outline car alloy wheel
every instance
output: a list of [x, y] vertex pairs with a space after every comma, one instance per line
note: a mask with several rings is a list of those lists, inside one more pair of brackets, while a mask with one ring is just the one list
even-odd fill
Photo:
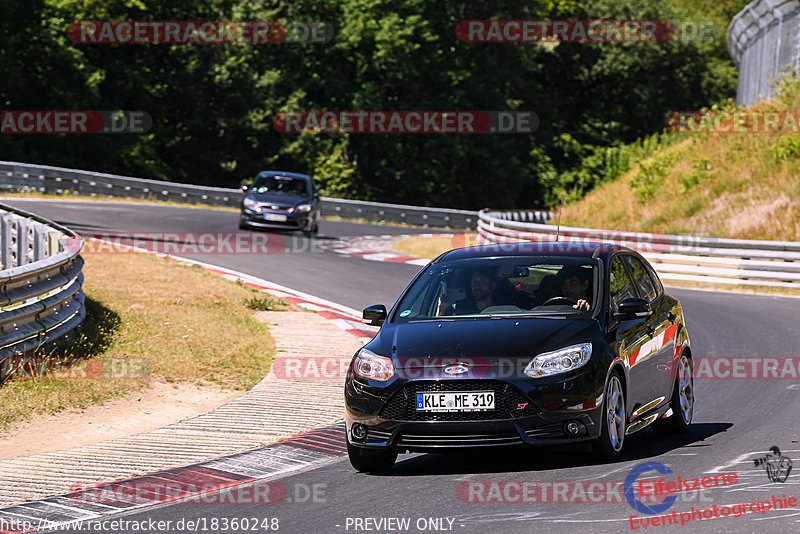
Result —
[[676, 380], [670, 404], [672, 414], [668, 417], [659, 419], [653, 426], [654, 430], [659, 433], [679, 433], [687, 431], [692, 420], [695, 401], [693, 382], [693, 367], [692, 360], [684, 354], [678, 359]]
[[687, 357], [683, 355], [680, 360], [679, 369], [679, 403], [681, 416], [685, 424], [689, 425], [692, 419], [694, 402], [693, 385], [693, 378], [692, 367]]
[[606, 384], [603, 405], [601, 428], [601, 435], [594, 445], [595, 454], [601, 459], [610, 460], [616, 459], [621, 453], [625, 437], [626, 423], [626, 415], [625, 398], [620, 378], [616, 371], [611, 376]]
[[625, 403], [620, 382], [617, 376], [612, 376], [606, 394], [606, 421], [610, 443], [615, 452], [619, 452], [622, 448], [625, 432]]

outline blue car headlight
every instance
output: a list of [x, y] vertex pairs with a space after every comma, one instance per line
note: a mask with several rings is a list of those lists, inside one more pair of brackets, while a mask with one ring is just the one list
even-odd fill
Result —
[[586, 364], [589, 360], [592, 350], [592, 343], [582, 343], [554, 351], [540, 354], [533, 358], [524, 371], [527, 376], [535, 378], [559, 374], [579, 368]]

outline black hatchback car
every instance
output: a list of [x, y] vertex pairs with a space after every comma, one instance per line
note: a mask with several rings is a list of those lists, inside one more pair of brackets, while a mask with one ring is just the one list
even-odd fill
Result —
[[609, 460], [619, 456], [626, 436], [651, 425], [658, 431], [686, 431], [692, 419], [694, 400], [692, 354], [680, 302], [667, 294], [649, 262], [633, 250], [608, 244], [581, 244], [552, 242], [469, 247], [441, 254], [416, 275], [388, 314], [384, 305], [372, 305], [362, 312], [365, 323], [382, 326], [377, 335], [353, 356], [345, 386], [347, 446], [351, 464], [359, 471], [376, 472], [391, 469], [399, 452], [444, 450], [471, 447], [560, 445], [592, 440], [595, 452]]
[[317, 235], [320, 215], [320, 196], [311, 177], [301, 174], [276, 171], [264, 171], [257, 175], [250, 186], [241, 186], [244, 193], [241, 205], [239, 229], [261, 228], [270, 229], [300, 230], [308, 237]]

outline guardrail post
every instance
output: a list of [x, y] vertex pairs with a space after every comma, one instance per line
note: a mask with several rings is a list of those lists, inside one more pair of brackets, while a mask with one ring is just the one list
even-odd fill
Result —
[[60, 241], [61, 233], [57, 231], [51, 230], [46, 233], [47, 251], [47, 255], [51, 256], [61, 252], [62, 248], [60, 245]]
[[15, 249], [16, 255], [16, 266], [21, 266], [28, 263], [28, 220], [18, 217], [15, 219], [16, 233], [16, 245]]
[[35, 262], [45, 258], [47, 256], [46, 229], [43, 225], [37, 223], [32, 224], [33, 236], [32, 250], [33, 256], [32, 261]]
[[1, 269], [5, 270], [13, 267], [12, 240], [12, 232], [13, 216], [10, 214], [3, 214], [0, 218], [0, 263], [2, 263]]

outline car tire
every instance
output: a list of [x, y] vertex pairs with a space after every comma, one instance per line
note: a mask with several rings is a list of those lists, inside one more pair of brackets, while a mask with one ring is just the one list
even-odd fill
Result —
[[362, 448], [351, 445], [348, 440], [347, 445], [348, 457], [353, 468], [360, 472], [371, 473], [385, 473], [390, 471], [396, 460], [398, 453], [396, 450], [375, 450]]
[[653, 424], [653, 430], [660, 434], [683, 433], [687, 432], [692, 420], [695, 400], [693, 384], [693, 361], [684, 354], [678, 359], [677, 373], [675, 384], [670, 402], [672, 413], [668, 418], [661, 418]]
[[318, 225], [315, 223], [311, 230], [303, 230], [303, 234], [306, 238], [310, 238], [315, 237], [318, 235]]
[[620, 376], [615, 370], [609, 378], [604, 390], [600, 437], [594, 443], [594, 452], [597, 457], [604, 460], [615, 460], [621, 453], [624, 443], [626, 424], [626, 414], [625, 397]]
[[239, 229], [242, 230], [249, 230], [250, 228], [250, 226], [249, 225], [245, 223], [240, 221], [239, 224]]

